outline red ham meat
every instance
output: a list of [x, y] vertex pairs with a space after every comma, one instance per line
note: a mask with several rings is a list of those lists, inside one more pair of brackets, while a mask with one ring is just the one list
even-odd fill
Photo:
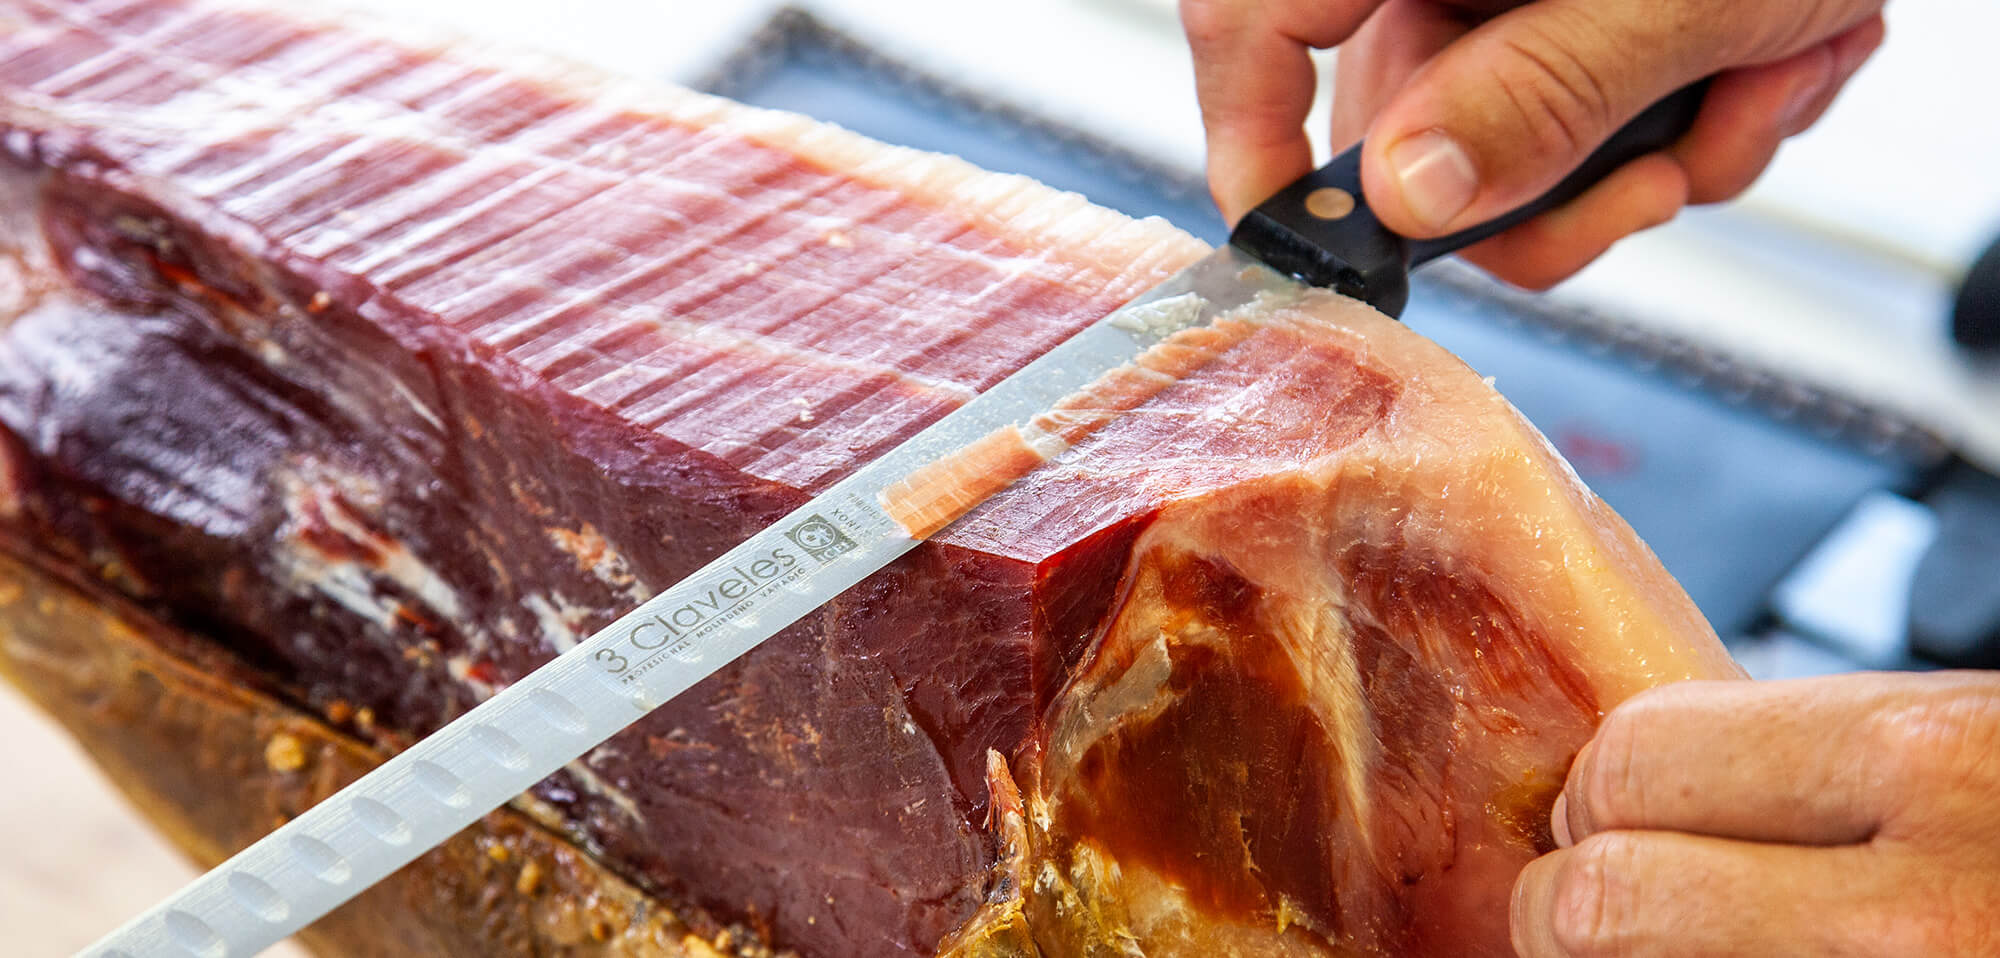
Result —
[[[227, 657], [265, 693], [388, 750], [440, 726], [1203, 252], [1160, 221], [1135, 222], [1066, 194], [787, 116], [444, 40], [214, 0], [0, 0], [0, 200], [0, 545], [28, 568], [100, 590]], [[1506, 955], [1505, 897], [1513, 872], [1549, 843], [1546, 812], [1569, 761], [1605, 709], [1644, 686], [1736, 672], [1698, 613], [1645, 548], [1487, 384], [1435, 345], [1356, 303], [1312, 293], [1174, 340], [1048, 420], [1076, 442], [894, 564], [524, 795], [515, 806], [656, 902], [721, 927], [732, 946], [823, 956], [914, 954]]]

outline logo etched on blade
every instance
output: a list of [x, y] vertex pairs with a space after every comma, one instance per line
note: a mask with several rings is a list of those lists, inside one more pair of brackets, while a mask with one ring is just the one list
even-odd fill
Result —
[[807, 518], [785, 533], [788, 538], [814, 558], [824, 562], [855, 548], [855, 543], [833, 523], [816, 514]]

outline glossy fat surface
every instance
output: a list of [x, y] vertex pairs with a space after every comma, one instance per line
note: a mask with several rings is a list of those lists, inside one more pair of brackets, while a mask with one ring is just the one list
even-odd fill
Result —
[[[1519, 867], [1553, 847], [1546, 816], [1572, 756], [1606, 709], [1637, 690], [1671, 680], [1739, 674], [1691, 604], [1626, 528], [1571, 475], [1538, 434], [1464, 364], [1385, 317], [1337, 296], [1316, 293], [1225, 318], [1215, 330], [1190, 331], [1066, 403], [1068, 422], [1093, 424], [1071, 447], [962, 520], [957, 533], [1030, 554], [1142, 507], [1157, 509], [1131, 545], [1119, 602], [1049, 712], [1025, 774], [1032, 783], [1039, 880], [1005, 909], [1026, 909], [1046, 950], [1071, 954], [1113, 938], [1166, 954], [1508, 954], [1506, 894]], [[976, 444], [930, 482], [1014, 468], [1018, 443]], [[1194, 349], [1212, 357], [1171, 383], [1147, 374]], [[1131, 409], [1107, 421], [1094, 411]]]
[[[0, 45], [6, 148], [28, 171], [9, 179], [82, 301], [53, 303], [13, 324], [5, 417], [26, 445], [17, 536], [55, 549], [212, 631], [318, 708], [399, 740], [434, 728], [1195, 255], [1199, 245], [1161, 224], [1138, 224], [1033, 184], [694, 95], [627, 86], [549, 65], [492, 62], [377, 33], [218, 4], [17, 2]], [[1018, 747], [1033, 720], [1036, 618], [1044, 606], [1083, 623], [1091, 611], [1041, 597], [1031, 570], [962, 549], [914, 556], [536, 789], [552, 821], [645, 885], [813, 954], [921, 952], [966, 917], [982, 897], [993, 842], [980, 830], [985, 749]]]
[[1017, 367], [1198, 252], [1198, 245], [1162, 224], [1137, 225], [1017, 178], [995, 177], [929, 154], [869, 148], [865, 170], [826, 165], [858, 150], [853, 138], [690, 94], [602, 84], [587, 75], [517, 76], [469, 58], [223, 4], [16, 2], [0, 76], [17, 123], [76, 134], [44, 143], [43, 150], [103, 154], [167, 206], [228, 219], [235, 240], [347, 297], [364, 283], [390, 328], [446, 324], [461, 341], [632, 423], [722, 459], [750, 475], [807, 489], [823, 485]]
[[[1130, 935], [1153, 953], [1509, 955], [1506, 898], [1514, 873], [1550, 845], [1547, 812], [1571, 759], [1605, 710], [1639, 689], [1677, 679], [1740, 675], [1687, 599], [1625, 527], [1583, 488], [1517, 413], [1458, 361], [1384, 317], [1333, 296], [1259, 314], [1260, 331], [1133, 416], [1037, 476], [1039, 482], [1111, 482], [1126, 434], [1149, 436], [1153, 456], [1191, 477], [1136, 539], [1119, 607], [1044, 726], [1037, 768], [1041, 854], [1057, 865], [1026, 903], [1057, 954], [1107, 935]], [[1254, 408], [1268, 425], [1237, 432]]]
[[[40, 225], [9, 253], [23, 275], [0, 365], [8, 534], [106, 578], [235, 648], [324, 714], [367, 708], [376, 735], [421, 735], [1200, 253], [1187, 237], [1015, 179], [707, 98], [221, 3], [5, 1], [13, 30], [0, 39], [0, 140], [21, 166], [4, 191]], [[1064, 874], [993, 926], [1018, 938], [1023, 914], [1052, 954], [1138, 935], [1156, 952], [1449, 953], [1454, 934], [1491, 951], [1505, 883], [1537, 842], [1549, 790], [1603, 707], [1659, 680], [1733, 671], [1691, 605], [1642, 547], [1487, 386], [1443, 351], [1363, 308], [1329, 297], [1250, 317], [1216, 361], [1168, 382], [918, 550], [537, 789], [534, 808], [630, 878], [814, 955], [920, 953], [1017, 883], [988, 876], [1004, 846], [988, 828], [988, 750], [1013, 758], [1039, 825], [1017, 845]], [[1109, 386], [1069, 410], [1126, 409], [1132, 397]], [[1241, 850], [1221, 841], [1233, 816], [1258, 819]]]

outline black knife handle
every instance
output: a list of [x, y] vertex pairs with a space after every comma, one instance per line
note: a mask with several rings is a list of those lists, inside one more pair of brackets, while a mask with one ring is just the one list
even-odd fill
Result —
[[1364, 199], [1360, 176], [1361, 145], [1356, 145], [1323, 167], [1290, 184], [1245, 216], [1231, 233], [1230, 242], [1274, 268], [1317, 286], [1328, 287], [1365, 301], [1392, 316], [1399, 316], [1408, 298], [1408, 270], [1499, 233], [1577, 197], [1626, 163], [1671, 145], [1691, 128], [1707, 90], [1707, 79], [1683, 88], [1653, 105], [1617, 131], [1556, 186], [1533, 201], [1491, 221], [1437, 239], [1409, 240], [1391, 231], [1378, 220]]

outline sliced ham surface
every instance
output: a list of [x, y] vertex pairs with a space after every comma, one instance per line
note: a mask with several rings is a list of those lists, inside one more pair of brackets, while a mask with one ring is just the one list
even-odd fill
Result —
[[[0, 544], [33, 566], [100, 583], [237, 658], [275, 694], [390, 750], [435, 729], [1204, 252], [1187, 235], [1040, 186], [787, 116], [442, 39], [213, 0], [0, 0], [0, 247]], [[914, 954], [1507, 954], [1505, 896], [1514, 871], [1549, 843], [1546, 812], [1570, 760], [1605, 709], [1646, 686], [1737, 671], [1693, 606], [1642, 545], [1490, 387], [1439, 347], [1351, 300], [1315, 294], [1242, 312], [1199, 343], [1177, 339], [1046, 420], [1074, 443], [886, 569], [532, 790], [517, 806], [661, 903], [755, 942], [814, 956]], [[975, 485], [992, 471], [969, 459], [934, 480]]]

